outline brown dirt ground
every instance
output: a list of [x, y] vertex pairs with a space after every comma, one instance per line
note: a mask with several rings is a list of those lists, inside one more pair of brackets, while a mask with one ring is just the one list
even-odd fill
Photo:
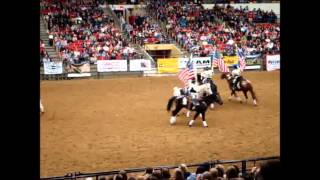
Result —
[[41, 177], [64, 175], [69, 172], [91, 172], [149, 166], [172, 165], [183, 163], [197, 163], [217, 159], [239, 159], [264, 156], [280, 155], [280, 74], [278, 70], [273, 72], [246, 72], [242, 74], [252, 82], [259, 100], [259, 106], [253, 107], [251, 98], [248, 104], [241, 104], [235, 101], [227, 101], [230, 93], [226, 81], [220, 79], [217, 75], [213, 76], [224, 101], [222, 106], [216, 105], [215, 109], [207, 111], [207, 122], [210, 128], [203, 128], [200, 118], [196, 121], [194, 127], [190, 128], [187, 125], [189, 119], [182, 115], [177, 118], [177, 124], [173, 126], [169, 124], [170, 115], [165, 108], [174, 86], [182, 86], [181, 82], [175, 77], [156, 77], [105, 79], [99, 80], [92, 79], [67, 81], [47, 81], [41, 82], [41, 97], [46, 112], [40, 117], [41, 161]]

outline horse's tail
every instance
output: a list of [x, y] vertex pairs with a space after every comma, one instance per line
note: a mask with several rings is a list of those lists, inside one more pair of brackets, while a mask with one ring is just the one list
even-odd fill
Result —
[[174, 96], [170, 98], [167, 105], [167, 111], [170, 111], [172, 105], [174, 101], [174, 99], [175, 101], [177, 97], [175, 96]]

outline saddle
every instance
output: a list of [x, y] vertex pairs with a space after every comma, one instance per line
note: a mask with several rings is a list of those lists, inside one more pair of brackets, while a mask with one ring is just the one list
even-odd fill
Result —
[[193, 106], [199, 106], [200, 104], [200, 100], [196, 99], [193, 99], [192, 102]]
[[242, 81], [246, 80], [241, 76], [239, 76], [235, 78], [237, 79], [235, 80], [236, 82], [235, 83], [237, 84], [232, 83], [232, 84], [236, 91], [237, 90], [241, 90], [241, 85], [239, 84], [243, 82]]

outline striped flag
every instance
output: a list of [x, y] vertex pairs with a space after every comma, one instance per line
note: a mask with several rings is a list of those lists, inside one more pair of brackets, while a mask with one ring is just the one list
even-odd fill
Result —
[[187, 63], [186, 68], [178, 73], [178, 78], [184, 83], [185, 87], [188, 87], [189, 85], [188, 81], [194, 79], [192, 78], [196, 78], [196, 73], [194, 67], [193, 69], [193, 64], [191, 60], [191, 57]]
[[213, 66], [218, 66], [220, 72], [229, 72], [229, 68], [225, 65], [224, 61], [221, 57], [221, 55], [217, 52], [215, 52], [212, 57], [213, 57]]
[[245, 68], [246, 67], [245, 56], [242, 50], [242, 49], [237, 48], [237, 53], [239, 61], [240, 66], [240, 70], [243, 71]]

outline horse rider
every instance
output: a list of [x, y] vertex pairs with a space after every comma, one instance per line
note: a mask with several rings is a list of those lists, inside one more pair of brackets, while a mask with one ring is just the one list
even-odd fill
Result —
[[195, 79], [191, 81], [188, 89], [188, 95], [187, 93], [188, 97], [187, 95], [188, 99], [188, 109], [191, 109], [191, 105], [194, 104], [198, 103], [199, 99], [198, 101], [198, 94], [196, 90], [195, 89], [196, 83]]
[[241, 71], [239, 67], [237, 66], [239, 65], [233, 65], [233, 69], [234, 68], [231, 73], [231, 74], [233, 78], [232, 90], [234, 91], [236, 90], [236, 86], [238, 82], [239, 82], [242, 77], [241, 75]]
[[209, 68], [205, 68], [203, 72], [201, 74], [201, 80], [202, 78], [201, 83], [204, 84], [209, 82], [207, 81], [211, 79], [212, 81], [213, 70], [212, 70]]

